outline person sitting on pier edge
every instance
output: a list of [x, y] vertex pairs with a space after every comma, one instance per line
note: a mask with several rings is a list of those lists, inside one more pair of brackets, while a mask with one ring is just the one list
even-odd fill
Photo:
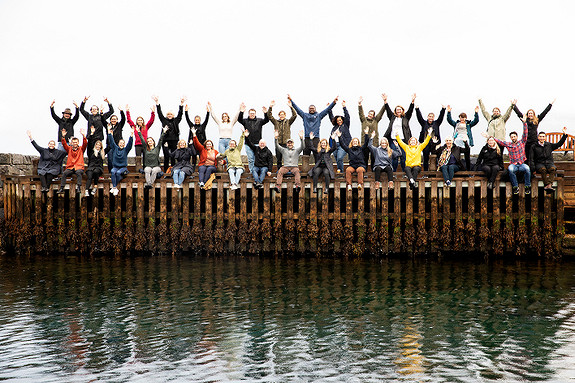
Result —
[[369, 143], [368, 129], [367, 128], [363, 129], [365, 134], [363, 146], [360, 146], [360, 140], [356, 138], [351, 139], [349, 147], [342, 138], [343, 134], [339, 130], [334, 132], [338, 137], [340, 146], [348, 155], [349, 159], [349, 166], [347, 167], [345, 172], [346, 182], [348, 190], [352, 190], [352, 174], [357, 172], [357, 178], [358, 188], [363, 188], [364, 176], [367, 166], [365, 159], [364, 153]]
[[383, 94], [382, 96], [384, 100], [386, 112], [389, 120], [389, 125], [384, 135], [392, 147], [398, 150], [401, 154], [400, 159], [394, 158], [393, 166], [393, 170], [396, 171], [400, 161], [403, 170], [405, 167], [405, 154], [402, 149], [396, 146], [393, 140], [398, 134], [404, 141], [408, 141], [412, 136], [409, 121], [413, 113], [414, 107], [414, 102], [416, 98], [416, 94], [413, 94], [411, 103], [407, 111], [401, 106], [396, 106], [393, 112], [391, 110], [387, 101], [387, 95]]
[[541, 174], [543, 181], [545, 192], [550, 193], [555, 192], [552, 185], [555, 179], [557, 169], [554, 164], [553, 153], [554, 150], [562, 146], [567, 138], [566, 127], [563, 127], [563, 134], [559, 142], [555, 143], [546, 142], [546, 134], [543, 132], [539, 132], [538, 137], [538, 142], [531, 146], [529, 160], [529, 165], [533, 173], [537, 172]]
[[350, 131], [350, 116], [346, 107], [345, 99], [342, 103], [343, 110], [344, 112], [344, 116], [334, 116], [331, 109], [328, 113], [329, 118], [333, 125], [330, 135], [334, 133], [339, 137], [339, 141], [336, 145], [336, 149], [334, 153], [334, 156], [336, 160], [337, 168], [337, 173], [340, 173], [344, 171], [344, 159], [346, 151], [342, 146], [342, 144], [349, 146], [352, 139]]
[[90, 114], [85, 109], [85, 105], [86, 101], [91, 97], [87, 95], [82, 102], [80, 106], [80, 111], [84, 117], [87, 121], [87, 126], [88, 132], [91, 132], [92, 125], [95, 129], [93, 134], [89, 134], [88, 143], [87, 147], [90, 152], [97, 140], [104, 141], [105, 136], [105, 132], [106, 120], [114, 113], [114, 109], [112, 105], [108, 100], [107, 97], [104, 97], [104, 101], [108, 104], [109, 111], [105, 113], [100, 113], [100, 109], [94, 104], [90, 109]]
[[67, 144], [65, 139], [67, 131], [62, 130], [62, 137], [61, 142], [68, 156], [64, 172], [63, 173], [59, 189], [57, 191], [58, 194], [64, 193], [64, 189], [66, 182], [66, 178], [75, 174], [77, 178], [76, 192], [80, 192], [82, 177], [84, 170], [84, 158], [83, 154], [88, 144], [86, 137], [83, 130], [80, 131], [83, 137], [83, 142], [80, 148], [78, 138], [74, 137], [70, 138], [70, 145]]
[[452, 118], [450, 104], [447, 107], [447, 122], [454, 127], [453, 140], [454, 138], [454, 144], [462, 148], [465, 158], [465, 168], [459, 170], [470, 170], [471, 168], [470, 147], [474, 146], [474, 143], [471, 128], [479, 122], [479, 117], [478, 115], [479, 107], [475, 107], [474, 120], [466, 120], [467, 116], [466, 113], [459, 113], [459, 122], [455, 122]]
[[[525, 162], [526, 161], [525, 148], [528, 136], [528, 125], [527, 121], [528, 117], [522, 118], [524, 129], [521, 141], [518, 139], [518, 134], [514, 131], [509, 134], [511, 141], [502, 141], [495, 138], [495, 141], [499, 144], [507, 148], [509, 153], [509, 161], [508, 172], [514, 195], [519, 193], [518, 183], [516, 173], [520, 172], [524, 173], [525, 194], [529, 195], [531, 192], [531, 173], [529, 167]], [[486, 136], [487, 135], [484, 131], [482, 135]]]
[[233, 127], [237, 121], [239, 116], [240, 110], [238, 110], [231, 120], [227, 112], [222, 113], [220, 122], [217, 116], [213, 111], [212, 106], [210, 102], [208, 102], [208, 108], [214, 122], [218, 125], [219, 131], [219, 135], [218, 148], [219, 152], [223, 153], [229, 147], [229, 143], [231, 139]]
[[[125, 115], [122, 109], [119, 106], [118, 109], [120, 110], [121, 118], [118, 122], [118, 118], [115, 114], [110, 117], [110, 122], [108, 123], [108, 127], [111, 128], [114, 141], [117, 145], [123, 138], [123, 128], [125, 124]], [[113, 167], [111, 163], [109, 157], [108, 162], [108, 169], [111, 169]], [[109, 151], [110, 149], [110, 143], [106, 142], [107, 147], [106, 150]]]
[[392, 162], [394, 157], [398, 157], [402, 154], [397, 149], [393, 151], [386, 137], [382, 137], [377, 147], [373, 145], [375, 135], [375, 130], [371, 135], [368, 148], [369, 148], [374, 158], [375, 186], [378, 190], [381, 186], [380, 181], [382, 172], [386, 172], [388, 179], [388, 189], [394, 189], [393, 174], [393, 167]]
[[[288, 104], [291, 110], [292, 114], [289, 120], [286, 117], [286, 112], [282, 110], [278, 113], [279, 119], [276, 120], [273, 116], [272, 111], [273, 106], [275, 106], [275, 102], [276, 101], [272, 100], [266, 114], [267, 114], [268, 118], [274, 126], [274, 132], [279, 134], [275, 137], [276, 142], [276, 146], [278, 145], [284, 148], [288, 147], [287, 146], [287, 142], [291, 139], [291, 126], [297, 117], [297, 112], [293, 107], [290, 101], [288, 99]], [[277, 150], [276, 151], [276, 160], [278, 172], [282, 165], [282, 152]]]
[[119, 192], [118, 185], [128, 171], [127, 169], [128, 159], [128, 154], [132, 147], [133, 143], [133, 131], [126, 145], [125, 140], [122, 139], [116, 144], [112, 134], [111, 126], [109, 124], [108, 135], [108, 141], [110, 145], [110, 150], [108, 154], [109, 161], [111, 159], [112, 168], [110, 172], [111, 176], [112, 188], [110, 189], [110, 193], [117, 197]]
[[[465, 168], [461, 160], [461, 148], [453, 143], [453, 137], [449, 137], [445, 139], [445, 143], [443, 146], [437, 145], [433, 145], [432, 152], [438, 156], [437, 161], [437, 167], [442, 173], [444, 181], [446, 186], [451, 186], [454, 175], [456, 172]], [[432, 138], [434, 143], [438, 143], [440, 141], [436, 138]]]
[[68, 143], [69, 139], [74, 135], [74, 124], [78, 121], [79, 117], [79, 110], [78, 106], [74, 100], [73, 104], [76, 109], [74, 117], [72, 117], [72, 113], [70, 108], [66, 108], [62, 114], [62, 117], [57, 116], [54, 109], [55, 100], [53, 100], [50, 106], [51, 115], [54, 120], [58, 123], [57, 146], [60, 151], [64, 151], [64, 149], [60, 142], [62, 137], [61, 130], [66, 130], [67, 134], [65, 138]]
[[213, 141], [207, 139], [204, 144], [200, 143], [195, 133], [197, 133], [193, 127], [192, 131], [193, 137], [193, 145], [199, 154], [199, 181], [198, 185], [201, 187], [205, 187], [207, 182], [213, 177], [215, 178], [216, 167], [218, 154], [218, 151], [214, 149]]
[[[267, 124], [269, 121], [267, 114], [267, 109], [264, 105], [262, 109], [264, 113], [264, 119], [256, 117], [256, 110], [251, 108], [248, 112], [248, 118], [243, 118], [243, 114], [246, 108], [245, 104], [242, 102], [240, 110], [238, 121], [248, 132], [248, 134], [244, 134], [246, 143], [248, 144], [245, 149], [246, 154], [248, 158], [248, 167], [255, 179], [254, 169], [255, 165], [255, 155], [251, 147], [258, 145], [262, 139], [262, 131], [263, 125]], [[258, 187], [258, 182], [256, 182], [256, 187]]]
[[[432, 138], [437, 137], [438, 141], [441, 141], [440, 129], [440, 125], [442, 124], [446, 108], [443, 104], [437, 120], [435, 118], [435, 113], [428, 113], [427, 120], [424, 119], [420, 111], [419, 106], [416, 105], [415, 107], [417, 119], [421, 126], [421, 131], [419, 137], [419, 141], [421, 142], [425, 141], [426, 133], [429, 129], [432, 129]], [[427, 172], [429, 169], [429, 157], [432, 149], [432, 145], [427, 145], [423, 150], [423, 169]]]
[[[527, 119], [526, 120], [528, 127], [528, 133], [527, 140], [525, 146], [525, 154], [528, 161], [529, 159], [530, 149], [532, 145], [538, 141], [538, 130], [539, 124], [548, 113], [552, 107], [555, 101], [555, 98], [538, 116], [533, 109], [529, 109], [526, 115]], [[514, 110], [517, 115], [522, 120], [524, 116], [517, 106], [517, 101], [516, 99], [512, 101]]]
[[271, 172], [273, 165], [273, 155], [267, 146], [265, 140], [260, 139], [257, 146], [252, 143], [250, 139], [251, 133], [247, 129], [243, 132], [246, 139], [246, 143], [254, 153], [254, 162], [253, 169], [254, 185], [257, 190], [262, 187], [265, 176], [271, 176]]
[[[494, 107], [491, 115], [487, 112], [485, 107], [481, 98], [478, 101], [482, 113], [484, 117], [488, 122], [487, 133], [488, 136], [496, 138], [500, 140], [505, 140], [506, 134], [506, 123], [510, 116], [514, 106], [513, 100], [505, 113], [506, 114], [501, 115], [501, 111], [498, 107]], [[503, 147], [500, 147], [501, 151], [503, 150]]]
[[[308, 176], [311, 176], [313, 180], [313, 189], [314, 193], [318, 193], [317, 183], [320, 175], [324, 175], [324, 197], [328, 193], [331, 180], [335, 178], [335, 174], [333, 168], [333, 159], [331, 154], [336, 150], [335, 141], [336, 135], [332, 133], [329, 144], [326, 139], [322, 139], [318, 142], [317, 147], [312, 146], [308, 148], [314, 153], [315, 162], [314, 167], [308, 172]], [[313, 131], [310, 134], [308, 143], [313, 143], [315, 137]]]
[[[325, 109], [318, 113], [316, 109], [315, 105], [310, 105], [308, 109], [308, 113], [303, 112], [295, 103], [288, 93], [287, 97], [296, 111], [298, 115], [302, 118], [304, 127], [304, 144], [303, 155], [308, 156], [312, 152], [312, 148], [318, 147], [320, 139], [319, 140], [321, 121], [335, 105], [338, 100], [337, 96], [330, 105]], [[314, 159], [317, 163], [317, 158]], [[314, 138], [312, 139], [312, 134]]]
[[160, 153], [166, 132], [167, 132], [167, 127], [163, 128], [157, 145], [156, 146], [155, 141], [150, 135], [145, 139], [141, 128], [138, 124], [135, 128], [140, 142], [145, 142], [146, 146], [143, 152], [143, 168], [146, 182], [144, 186], [146, 188], [152, 188], [158, 174], [161, 173]]
[[175, 159], [176, 162], [172, 169], [172, 175], [174, 183], [174, 188], [181, 188], [184, 180], [187, 176], [191, 176], [194, 170], [194, 164], [190, 161], [197, 156], [193, 146], [189, 147], [186, 141], [182, 139], [178, 142], [176, 150], [170, 152], [170, 156]]
[[433, 133], [433, 129], [429, 128], [427, 136], [423, 143], [419, 144], [416, 137], [412, 136], [409, 140], [408, 145], [403, 142], [399, 136], [396, 136], [397, 142], [404, 152], [406, 157], [404, 170], [408, 178], [410, 189], [417, 188], [418, 184], [416, 183], [417, 177], [421, 169], [421, 164], [422, 152], [429, 142], [431, 138], [431, 134]]
[[244, 145], [245, 137], [242, 132], [238, 145], [235, 140], [229, 141], [229, 146], [224, 153], [220, 153], [219, 157], [226, 158], [227, 164], [227, 170], [229, 175], [230, 183], [230, 190], [234, 190], [238, 189], [241, 176], [244, 171], [244, 167], [241, 155], [241, 151]]
[[[99, 178], [103, 173], [103, 166], [107, 151], [108, 150], [104, 149], [102, 141], [98, 140], [94, 143], [94, 147], [91, 152], [88, 152], [88, 165], [86, 171], [87, 178], [85, 190], [85, 195], [89, 196], [90, 194], [95, 195], [97, 191], [97, 186]], [[93, 188], [91, 188], [93, 182]]]
[[148, 136], [148, 131], [153, 124], [155, 119], [155, 106], [151, 106], [151, 114], [150, 118], [146, 124], [144, 124], [144, 118], [141, 116], [137, 117], [135, 125], [130, 116], [129, 106], [126, 104], [126, 118], [128, 123], [134, 131], [138, 126], [144, 141], [141, 140], [140, 135], [136, 135], [134, 144], [135, 148], [136, 157], [141, 157], [146, 149], [147, 140]]
[[284, 165], [278, 169], [275, 190], [279, 194], [283, 180], [283, 176], [290, 171], [295, 176], [295, 182], [294, 186], [297, 192], [299, 192], [301, 188], [301, 174], [298, 166], [300, 153], [303, 151], [304, 141], [304, 133], [302, 129], [299, 134], [300, 140], [300, 145], [295, 149], [293, 139], [289, 138], [286, 143], [286, 147], [281, 146], [278, 141], [279, 131], [275, 132], [275, 137], [276, 157], [279, 152], [284, 160]]
[[475, 170], [484, 172], [487, 178], [487, 189], [494, 189], [495, 180], [499, 172], [503, 170], [503, 159], [501, 146], [498, 145], [493, 136], [489, 136], [485, 145], [481, 150], [477, 158], [475, 166]]
[[172, 111], [167, 112], [166, 116], [163, 115], [161, 106], [159, 102], [159, 98], [156, 96], [152, 96], [152, 98], [155, 102], [158, 115], [163, 127], [167, 126], [168, 130], [165, 134], [164, 139], [164, 143], [162, 147], [164, 158], [164, 171], [167, 175], [169, 174], [168, 169], [175, 164], [175, 159], [170, 156], [170, 152], [176, 149], [179, 139], [180, 132], [179, 127], [183, 114], [184, 103], [186, 99], [185, 97], [181, 97], [177, 115], [176, 117]]
[[27, 130], [27, 133], [34, 148], [39, 152], [40, 156], [38, 164], [38, 173], [41, 183], [41, 192], [47, 192], [52, 181], [56, 177], [61, 173], [62, 163], [66, 155], [66, 152], [56, 148], [56, 144], [54, 140], [50, 140], [48, 143], [48, 148], [43, 148], [38, 145], [32, 137], [31, 132]]
[[[206, 129], [209, 119], [210, 112], [208, 104], [206, 106], [206, 115], [204, 120], [202, 123], [200, 115], [195, 115], [193, 123], [189, 116], [189, 108], [187, 104], [185, 106], [185, 117], [189, 127], [188, 142], [189, 146], [193, 146], [193, 135], [191, 131], [192, 127], [196, 129], [196, 133], [200, 142], [204, 142], [207, 140], [206, 133]], [[192, 158], [192, 165], [194, 169], [197, 162], [197, 157], [195, 154]]]
[[[375, 132], [373, 144], [377, 147], [379, 145], [379, 141], [378, 122], [382, 119], [385, 109], [385, 105], [383, 105], [377, 115], [375, 114], [375, 110], [370, 110], [367, 116], [365, 116], [362, 104], [364, 98], [360, 97], [358, 103], [358, 111], [361, 124], [361, 128], [362, 132], [365, 128], [368, 128], [368, 135], [371, 136], [371, 134]], [[375, 165], [375, 158], [372, 152], [371, 157], [371, 168], [373, 172]], [[365, 152], [365, 161], [367, 165], [368, 163], [369, 152]], [[361, 139], [363, 142], [364, 137], [362, 135]], [[361, 142], [362, 146], [365, 143]]]

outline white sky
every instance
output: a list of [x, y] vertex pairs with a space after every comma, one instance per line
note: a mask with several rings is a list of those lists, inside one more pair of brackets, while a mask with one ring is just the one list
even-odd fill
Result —
[[[460, 0], [354, 1], [271, 0], [149, 1], [46, 1], [0, 0], [0, 114], [2, 118], [0, 152], [36, 153], [24, 132], [30, 129], [41, 146], [56, 137], [56, 125], [48, 112], [52, 99], [56, 99], [55, 109], [58, 115], [75, 100], [80, 103], [84, 95], [92, 95], [87, 105], [103, 103], [103, 96], [107, 96], [114, 106], [129, 104], [133, 118], [142, 115], [148, 119], [152, 94], [157, 94], [165, 111], [176, 110], [180, 96], [187, 95], [191, 115], [205, 115], [205, 104], [209, 99], [217, 113], [234, 112], [242, 101], [262, 115], [261, 108], [273, 99], [277, 101], [275, 112], [286, 108], [286, 93], [304, 110], [312, 103], [321, 108], [338, 95], [347, 102], [352, 118], [352, 136], [360, 135], [356, 100], [363, 95], [365, 109], [379, 109], [382, 104], [380, 93], [387, 92], [390, 105], [408, 106], [411, 94], [416, 92], [422, 113], [439, 112], [442, 104], [451, 104], [456, 115], [463, 111], [471, 115], [480, 95], [490, 111], [495, 105], [505, 110], [511, 98], [517, 98], [522, 112], [532, 107], [538, 113], [553, 99], [558, 98], [551, 112], [541, 124], [541, 131], [559, 131], [564, 125], [575, 134], [573, 42], [575, 31], [573, 1], [468, 1]], [[474, 129], [475, 153], [485, 141], [479, 134], [487, 126], [481, 115], [481, 123]], [[519, 120], [514, 114], [507, 125], [507, 131], [522, 129]], [[208, 126], [208, 138], [217, 139], [217, 127], [211, 120]], [[414, 115], [411, 121], [412, 134], [418, 135], [421, 128]], [[328, 135], [332, 125], [325, 119], [322, 125], [322, 137]], [[272, 126], [264, 127], [264, 138], [272, 140]], [[160, 124], [157, 119], [150, 133], [159, 137]], [[299, 117], [291, 134], [295, 137], [302, 126]], [[87, 126], [81, 115], [75, 131]], [[380, 134], [385, 131], [388, 121], [385, 117], [380, 124]], [[453, 131], [444, 121], [442, 136]], [[187, 125], [184, 118], [180, 127], [187, 139]], [[234, 137], [239, 137], [239, 125], [235, 125]], [[333, 111], [342, 114], [339, 104]]]

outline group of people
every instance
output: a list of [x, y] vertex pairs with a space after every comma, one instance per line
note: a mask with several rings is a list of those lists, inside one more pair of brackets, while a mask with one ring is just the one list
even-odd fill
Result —
[[[507, 148], [509, 155], [508, 175], [515, 194], [519, 192], [517, 174], [523, 173], [525, 194], [529, 194], [532, 172], [540, 172], [547, 191], [551, 192], [556, 170], [551, 152], [562, 145], [567, 138], [565, 127], [561, 140], [554, 144], [547, 142], [545, 133], [538, 130], [539, 124], [552, 107], [553, 101], [538, 116], [532, 108], [524, 115], [517, 107], [517, 100], [513, 100], [503, 115], [497, 106], [489, 114], [480, 98], [471, 121], [464, 112], [454, 121], [451, 106], [442, 106], [437, 119], [432, 112], [424, 118], [413, 96], [407, 111], [400, 105], [391, 110], [386, 94], [382, 94], [383, 105], [377, 115], [373, 109], [365, 115], [361, 97], [357, 105], [363, 136], [354, 139], [350, 131], [351, 119], [345, 101], [341, 102], [344, 115], [333, 115], [333, 108], [338, 102], [338, 96], [321, 112], [312, 104], [306, 113], [287, 95], [291, 117], [282, 109], [275, 118], [272, 112], [275, 102], [262, 109], [265, 117], [259, 118], [255, 109], [247, 109], [243, 102], [235, 114], [222, 113], [220, 118], [214, 113], [211, 103], [207, 102], [205, 118], [189, 116], [185, 98], [181, 98], [177, 114], [169, 110], [164, 116], [158, 97], [152, 97], [155, 103], [147, 123], [141, 115], [133, 123], [128, 105], [123, 109], [119, 107], [120, 118], [115, 114], [112, 104], [104, 97], [108, 111], [93, 104], [89, 112], [84, 109], [89, 97], [85, 97], [73, 116], [70, 108], [66, 108], [60, 118], [54, 111], [54, 100], [50, 107], [52, 116], [58, 125], [58, 142], [50, 140], [47, 148], [40, 147], [28, 132], [31, 142], [41, 155], [38, 169], [43, 191], [47, 191], [52, 180], [61, 175], [59, 193], [63, 193], [67, 177], [76, 176], [76, 189], [80, 191], [83, 176], [86, 172], [86, 195], [95, 194], [99, 178], [103, 175], [105, 160], [112, 180], [111, 194], [117, 195], [119, 183], [127, 173], [128, 153], [135, 147], [136, 156], [142, 158], [142, 168], [148, 189], [162, 174], [170, 174], [177, 189], [198, 168], [199, 186], [210, 188], [218, 164], [226, 166], [232, 190], [237, 188], [244, 170], [241, 153], [244, 148], [248, 159], [248, 166], [256, 188], [262, 187], [265, 177], [271, 176], [273, 155], [262, 135], [263, 127], [269, 122], [273, 125], [277, 168], [276, 192], [280, 190], [284, 175], [291, 173], [295, 178], [295, 188], [301, 188], [300, 156], [313, 154], [314, 164], [308, 174], [313, 178], [313, 191], [317, 192], [320, 177], [326, 190], [335, 174], [345, 172], [347, 187], [351, 190], [353, 173], [357, 173], [357, 186], [363, 188], [364, 174], [370, 164], [377, 189], [382, 185], [381, 174], [386, 172], [389, 190], [394, 187], [393, 174], [401, 164], [410, 188], [416, 188], [419, 172], [429, 169], [430, 154], [435, 154], [446, 185], [451, 185], [455, 173], [462, 170], [484, 171], [488, 179], [488, 188], [493, 188], [497, 176], [503, 169], [503, 150]], [[481, 133], [488, 141], [480, 152], [474, 167], [471, 166], [470, 148], [474, 145], [472, 128], [479, 123], [479, 109], [487, 121], [487, 130]], [[522, 137], [512, 131], [507, 142], [505, 125], [513, 109], [523, 123]], [[219, 139], [217, 147], [205, 134], [210, 115], [218, 127]], [[291, 127], [298, 116], [304, 121], [298, 144], [291, 138]], [[327, 115], [333, 126], [328, 139], [320, 139], [320, 123]], [[80, 112], [87, 120], [87, 130], [81, 129], [82, 143], [73, 133]], [[453, 135], [441, 141], [440, 127], [446, 113], [448, 122], [453, 128]], [[157, 115], [163, 127], [157, 143], [149, 133]], [[411, 133], [410, 122], [414, 109], [421, 128], [419, 139]], [[180, 137], [180, 124], [184, 113], [189, 129], [187, 140]], [[386, 132], [380, 138], [378, 126], [385, 113], [389, 121]], [[231, 136], [236, 122], [243, 126], [238, 142]], [[132, 129], [127, 143], [122, 133], [126, 120]], [[344, 157], [348, 155], [348, 166], [344, 171]], [[160, 159], [160, 148], [164, 156], [163, 169]], [[62, 163], [66, 158], [66, 163], [62, 174]], [[83, 153], [87, 152], [87, 167]]]

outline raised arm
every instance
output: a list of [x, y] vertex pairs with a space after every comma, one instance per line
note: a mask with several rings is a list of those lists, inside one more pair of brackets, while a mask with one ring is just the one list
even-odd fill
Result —
[[551, 109], [552, 108], [552, 104], [551, 103], [539, 114], [538, 119], [540, 121], [544, 118]]
[[288, 121], [289, 125], [293, 124], [293, 123], [297, 118], [297, 113], [295, 109], [290, 105], [290, 108], [292, 115]]
[[351, 125], [351, 120], [350, 115], [346, 106], [343, 107], [344, 115], [344, 123], [349, 129], [350, 123]]
[[366, 120], [364, 113], [363, 107], [361, 103], [359, 103], [358, 106], [358, 110], [360, 122], [365, 122]]
[[478, 124], [479, 120], [478, 112], [476, 111], [474, 114], [474, 119], [470, 122], [469, 126], [472, 127]]
[[209, 109], [206, 113], [206, 115], [202, 124], [201, 123], [201, 128], [205, 130], [205, 129], [207, 126], [209, 119], [210, 113]]
[[291, 101], [292, 106], [296, 111], [296, 112], [300, 117], [304, 118], [304, 114], [305, 114], [296, 104], [292, 99]]
[[405, 114], [405, 118], [406, 116], [407, 120], [410, 120], [412, 116], [414, 108], [414, 102], [412, 102], [409, 107], [406, 113]]
[[136, 124], [132, 121], [130, 112], [127, 108], [126, 112], [126, 116], [128, 124], [133, 128], [135, 128]]
[[519, 109], [515, 103], [513, 106], [513, 110], [514, 110], [516, 114], [520, 119], [523, 118], [523, 114]]
[[489, 121], [491, 120], [491, 116], [486, 110], [484, 105], [482, 101], [482, 99], [480, 99], [478, 100], [481, 111], [484, 117], [487, 121]]
[[424, 129], [427, 124], [427, 122], [423, 117], [420, 111], [419, 107], [415, 107], [416, 115], [418, 121], [422, 127]]
[[85, 106], [87, 99], [86, 97], [81, 103], [80, 107], [80, 111], [82, 115], [83, 115], [86, 120], [89, 120], [90, 114], [85, 110]]
[[334, 100], [328, 107], [319, 113], [319, 118], [322, 119], [332, 110], [336, 103], [336, 100]]
[[189, 113], [186, 105], [185, 116], [185, 118], [187, 123], [190, 128], [193, 126], [194, 126], [194, 124], [191, 120], [189, 116]]
[[155, 120], [155, 112], [153, 108], [152, 109], [150, 118], [146, 124], [146, 128], [149, 129], [153, 124]]
[[61, 118], [55, 114], [53, 103], [50, 107], [51, 115], [54, 120], [58, 123], [61, 123]]
[[566, 128], [563, 128], [563, 134], [560, 140], [556, 143], [551, 145], [552, 150], [555, 150], [561, 147], [565, 142], [568, 136], [566, 133]]
[[505, 112], [502, 117], [505, 123], [510, 117], [511, 113], [511, 112], [513, 109], [514, 104], [511, 104]]
[[447, 120], [450, 125], [454, 127], [456, 127], [457, 123], [453, 120], [451, 114], [451, 110], [448, 109], [447, 116]]

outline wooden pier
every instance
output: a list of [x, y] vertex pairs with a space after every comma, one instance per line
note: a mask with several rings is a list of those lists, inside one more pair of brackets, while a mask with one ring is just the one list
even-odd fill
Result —
[[483, 174], [478, 172], [458, 172], [451, 187], [445, 186], [439, 172], [423, 172], [427, 178], [418, 180], [419, 188], [410, 190], [402, 173], [396, 173], [395, 189], [374, 189], [373, 173], [367, 173], [364, 188], [349, 191], [342, 176], [333, 181], [327, 194], [312, 192], [310, 179], [302, 177], [302, 190], [298, 193], [291, 178], [285, 179], [280, 193], [274, 192], [275, 179], [267, 176], [263, 189], [252, 189], [251, 177], [243, 176], [239, 190], [229, 190], [227, 173], [220, 173], [209, 191], [199, 188], [195, 179], [185, 181], [182, 189], [173, 188], [171, 179], [158, 179], [153, 189], [145, 189], [142, 175], [132, 173], [121, 183], [120, 194], [115, 197], [109, 193], [110, 179], [100, 181], [97, 195], [86, 197], [76, 192], [73, 184], [69, 182], [65, 194], [56, 195], [57, 183], [46, 194], [41, 193], [39, 178], [31, 176], [3, 176], [5, 217], [1, 241], [2, 247], [22, 253], [68, 252], [86, 254], [110, 253], [114, 254], [204, 252], [211, 254], [264, 254], [268, 255], [315, 254], [321, 256], [378, 256], [395, 253], [409, 254], [476, 253], [480, 255], [530, 255], [557, 257], [570, 251], [565, 245], [565, 226], [564, 171], [559, 171], [554, 194], [545, 194], [540, 178], [533, 179], [532, 195], [525, 195], [522, 187], [519, 195], [513, 195], [510, 183], [498, 181], [494, 190], [489, 190]]

